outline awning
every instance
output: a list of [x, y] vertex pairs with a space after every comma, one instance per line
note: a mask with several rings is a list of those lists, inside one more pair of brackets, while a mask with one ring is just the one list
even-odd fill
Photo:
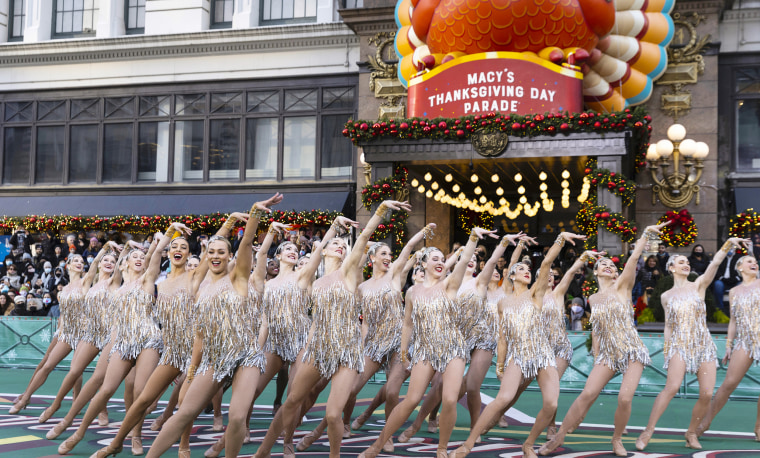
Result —
[[[118, 215], [160, 215], [207, 214], [217, 212], [248, 211], [253, 203], [270, 197], [273, 193], [207, 194], [158, 194], [136, 195], [108, 195], [24, 196], [0, 197], [0, 212], [6, 216], [53, 215], [113, 216]], [[352, 217], [355, 210], [348, 191], [316, 191], [310, 192], [283, 192], [285, 198], [275, 209], [288, 211], [293, 210], [298, 211], [315, 210], [340, 211]]]

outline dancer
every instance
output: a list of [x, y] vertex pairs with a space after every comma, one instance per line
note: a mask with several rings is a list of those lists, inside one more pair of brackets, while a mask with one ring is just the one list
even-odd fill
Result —
[[[207, 252], [208, 276], [199, 287], [197, 294], [195, 333], [191, 363], [187, 370], [186, 380], [189, 385], [179, 409], [165, 424], [149, 450], [147, 457], [158, 457], [168, 450], [204, 408], [229, 376], [232, 380], [228, 430], [227, 455], [234, 457], [239, 453], [245, 434], [248, 408], [252, 401], [258, 378], [263, 371], [265, 363], [262, 347], [267, 335], [267, 320], [262, 316], [259, 304], [248, 302], [248, 286], [252, 260], [252, 245], [260, 220], [271, 211], [269, 207], [278, 203], [283, 199], [279, 193], [265, 201], [256, 202], [251, 209], [239, 247], [239, 256], [230, 270], [231, 244], [226, 237], [215, 236], [210, 239]], [[274, 233], [283, 226], [272, 223], [267, 236], [270, 245]], [[260, 258], [257, 267], [257, 278], [263, 276], [266, 265]]]
[[[499, 244], [494, 250], [483, 270], [476, 274], [477, 258], [474, 254], [468, 263], [464, 281], [458, 292], [457, 305], [459, 312], [459, 324], [469, 351], [470, 363], [460, 391], [460, 398], [466, 394], [471, 428], [476, 424], [482, 408], [480, 388], [491, 364], [498, 339], [497, 320], [494, 320], [497, 300], [493, 307], [489, 307], [489, 291], [492, 298], [495, 291], [499, 290], [498, 283], [502, 276], [495, 269], [497, 260], [502, 256], [509, 243], [519, 240], [523, 243], [536, 243], [533, 239], [521, 233], [505, 236], [508, 244]], [[442, 379], [435, 377], [431, 387], [413, 424], [400, 435], [398, 440], [402, 443], [408, 442], [420, 429], [424, 419], [430, 415], [441, 400]], [[432, 416], [429, 422], [429, 431], [434, 432], [438, 422]]]
[[288, 396], [277, 414], [256, 454], [257, 457], [268, 456], [275, 441], [284, 428], [285, 438], [284, 456], [293, 456], [292, 435], [303, 408], [302, 404], [307, 400], [312, 389], [322, 378], [331, 379], [331, 387], [325, 411], [327, 423], [331, 457], [340, 457], [340, 445], [344, 430], [340, 417], [357, 376], [363, 369], [362, 345], [355, 291], [360, 280], [365, 247], [375, 229], [382, 221], [388, 210], [410, 210], [408, 203], [387, 200], [381, 204], [357, 239], [350, 254], [345, 240], [333, 237], [340, 226], [358, 224], [348, 219], [334, 223], [324, 238], [318, 250], [300, 274], [308, 274], [315, 269], [320, 254], [324, 253], [325, 275], [313, 283], [311, 294], [313, 321], [303, 355], [299, 357], [291, 371], [296, 373], [288, 389]]
[[[76, 348], [77, 344], [85, 334], [87, 325], [83, 308], [84, 302], [84, 293], [83, 288], [85, 280], [83, 276], [84, 268], [84, 261], [81, 255], [70, 255], [65, 264], [69, 274], [70, 281], [58, 295], [61, 315], [58, 322], [58, 329], [54, 338], [56, 342], [45, 363], [33, 376], [23, 394], [8, 411], [9, 414], [16, 414], [26, 407], [31, 397], [44, 383], [51, 372], [70, 352]], [[89, 281], [93, 281], [90, 276]]]
[[[416, 234], [409, 240], [397, 258], [392, 262], [391, 248], [383, 242], [373, 243], [367, 253], [368, 259], [372, 266], [372, 277], [359, 285], [358, 292], [363, 318], [362, 329], [364, 352], [364, 371], [358, 375], [343, 412], [344, 434], [350, 434], [349, 424], [358, 393], [385, 362], [389, 367], [389, 372], [403, 373], [404, 369], [397, 356], [403, 322], [403, 309], [402, 288], [408, 272], [408, 261], [413, 248], [424, 239], [431, 238], [436, 225], [432, 222]], [[320, 437], [327, 426], [327, 421], [324, 417], [319, 425], [298, 443], [297, 450], [304, 451], [316, 440]], [[386, 402], [386, 418], [390, 415], [398, 400], [398, 396]], [[390, 454], [394, 449], [391, 438], [382, 449]]]
[[717, 362], [717, 350], [706, 324], [706, 310], [704, 296], [727, 252], [733, 247], [752, 246], [749, 239], [730, 238], [713, 258], [705, 272], [692, 283], [688, 279], [691, 270], [688, 258], [682, 255], [671, 255], [666, 265], [666, 269], [674, 278], [674, 286], [660, 296], [666, 317], [664, 336], [664, 366], [668, 374], [665, 387], [656, 399], [646, 427], [636, 441], [636, 448], [641, 451], [646, 447], [653, 433], [657, 422], [679, 389], [686, 373], [696, 374], [699, 385], [699, 397], [693, 408], [691, 421], [685, 435], [686, 447], [694, 449], [702, 449], [697, 439], [697, 428], [708, 410], [715, 385]]
[[[112, 337], [113, 343], [108, 361], [105, 378], [97, 393], [92, 399], [89, 406], [77, 431], [59, 446], [58, 451], [61, 455], [67, 454], [83, 439], [88, 427], [104, 407], [134, 366], [135, 374], [133, 393], [142, 392], [148, 378], [157, 365], [163, 345], [160, 332], [153, 315], [155, 282], [160, 272], [161, 253], [171, 240], [167, 237], [161, 237], [158, 233], [152, 244], [154, 248], [148, 260], [141, 245], [131, 240], [128, 245], [131, 250], [122, 261], [124, 283], [113, 295], [113, 314], [117, 321]], [[140, 435], [132, 435], [132, 454], [142, 455], [142, 443]], [[68, 426], [65, 422], [68, 416], [52, 430], [59, 433]]]
[[[705, 417], [701, 422], [697, 430], [697, 435], [701, 436], [709, 428], [712, 421], [725, 405], [729, 397], [737, 387], [751, 365], [760, 361], [760, 279], [758, 279], [758, 262], [751, 254], [738, 259], [735, 268], [742, 278], [742, 282], [729, 291], [730, 309], [731, 314], [726, 340], [726, 349], [722, 364], [728, 363], [726, 376], [714, 396]], [[758, 415], [754, 428], [755, 440], [760, 442], [760, 402], [759, 400]]]
[[[501, 299], [500, 307], [503, 312], [497, 360], [497, 375], [501, 377], [500, 391], [494, 400], [488, 405], [471, 431], [467, 441], [449, 456], [460, 458], [469, 454], [477, 439], [485, 428], [494, 422], [513, 399], [520, 384], [526, 380], [535, 377], [541, 389], [543, 404], [532, 428], [522, 447], [524, 457], [536, 457], [532, 447], [536, 438], [550, 422], [556, 411], [559, 394], [559, 380], [553, 351], [541, 325], [545, 293], [548, 288], [552, 262], [557, 258], [565, 242], [575, 245], [575, 240], [584, 240], [585, 236], [562, 232], [558, 237], [544, 258], [533, 286], [529, 288], [531, 277], [530, 266], [519, 262], [510, 268], [508, 278], [513, 288], [512, 296]], [[584, 256], [590, 256], [590, 252], [585, 252]]]
[[408, 359], [410, 337], [414, 334], [415, 341], [414, 352], [411, 361], [411, 377], [407, 396], [394, 409], [379, 437], [360, 457], [372, 458], [378, 455], [382, 447], [409, 416], [421, 399], [435, 372], [441, 373], [443, 378], [441, 415], [437, 457], [446, 456], [446, 448], [456, 420], [456, 405], [464, 372], [468, 349], [464, 337], [456, 323], [458, 312], [455, 301], [465, 273], [479, 239], [486, 235], [496, 238], [494, 232], [474, 227], [468, 242], [451, 274], [446, 276], [444, 255], [438, 248], [428, 247], [422, 258], [425, 274], [424, 282], [409, 289], [406, 296], [405, 317], [401, 343], [402, 363]]
[[665, 222], [659, 225], [647, 227], [632, 251], [622, 273], [618, 275], [618, 269], [609, 258], [603, 257], [596, 261], [594, 270], [599, 286], [599, 291], [590, 297], [592, 332], [592, 350], [595, 357], [595, 363], [582, 392], [571, 406], [563, 421], [560, 429], [554, 438], [542, 446], [539, 452], [542, 456], [549, 454], [563, 443], [568, 430], [576, 428], [580, 423], [609, 380], [619, 372], [623, 374], [615, 416], [612, 442], [613, 452], [618, 456], [626, 456], [627, 453], [622, 443], [622, 436], [630, 416], [632, 400], [644, 368], [651, 362], [648, 351], [638, 335], [632, 321], [631, 293], [635, 280], [636, 265], [647, 244], [648, 234], [659, 234], [660, 229], [669, 223]]
[[[85, 330], [79, 342], [73, 356], [69, 371], [62, 382], [55, 399], [51, 404], [39, 417], [39, 423], [44, 423], [59, 409], [63, 399], [81, 377], [89, 363], [100, 353], [109, 341], [111, 314], [109, 285], [116, 265], [117, 254], [123, 248], [110, 240], [99, 252], [93, 261], [89, 270], [82, 279], [81, 290], [84, 294], [82, 311], [84, 315], [83, 323]], [[101, 423], [102, 411], [99, 420], [100, 426], [107, 426], [107, 414], [105, 418], [105, 425]], [[92, 285], [97, 275], [98, 283]]]

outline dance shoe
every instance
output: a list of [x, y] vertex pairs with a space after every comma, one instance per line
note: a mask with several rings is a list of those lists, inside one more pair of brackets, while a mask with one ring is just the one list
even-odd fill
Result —
[[47, 408], [46, 408], [40, 416], [38, 420], [40, 424], [46, 423], [51, 417], [54, 414], [55, 410], [52, 410], [52, 406]]
[[55, 425], [52, 430], [48, 431], [46, 434], [46, 438], [49, 440], [53, 440], [60, 436], [71, 424], [65, 418]]
[[388, 440], [383, 447], [383, 451], [387, 453], [393, 453], [395, 449], [392, 437], [388, 439]]
[[165, 412], [167, 411], [163, 411], [158, 417], [154, 419], [150, 427], [151, 431], [159, 431], [162, 427], [166, 420], [165, 417]]
[[627, 456], [627, 452], [622, 442], [622, 438], [613, 438], [611, 442], [612, 442], [612, 446], [613, 452], [616, 456], [622, 457], [626, 457]]
[[97, 418], [99, 426], [104, 427], [108, 426], [109, 424], [108, 412], [105, 409], [99, 413]]
[[371, 416], [371, 413], [369, 413], [365, 410], [361, 415], [356, 418], [355, 418], [351, 424], [351, 429], [353, 430], [357, 430], [361, 428]]
[[688, 448], [699, 450], [703, 448], [702, 447], [697, 438], [697, 437], [696, 433], [688, 431], [685, 434], [686, 444], [684, 445]]
[[438, 431], [438, 420], [437, 418], [428, 421], [428, 426], [427, 431], [432, 434], [436, 434]]
[[445, 449], [437, 449], [436, 454], [436, 458], [446, 458], [448, 457], [447, 450]]
[[28, 401], [22, 403], [18, 401], [9, 409], [8, 413], [11, 414], [18, 414], [21, 410], [25, 409], [28, 403]]
[[345, 424], [343, 425], [344, 427], [343, 436], [341, 437], [345, 438], [343, 439], [350, 438], [352, 434], [349, 425]]
[[563, 443], [556, 438], [547, 442], [540, 447], [538, 451], [538, 455], [542, 455], [543, 456], [547, 455], [551, 453]]
[[398, 438], [398, 442], [402, 443], [406, 443], [417, 433], [418, 429], [416, 429], [413, 423], [411, 426], [404, 431], [402, 433]]
[[375, 451], [371, 449], [373, 448], [369, 448], [359, 454], [357, 458], [375, 458], [379, 453], [379, 451]]
[[552, 440], [556, 436], [557, 432], [558, 431], [556, 426], [552, 425], [547, 428], [546, 433], [546, 438], [548, 441]]
[[[756, 442], [760, 442], [760, 428], [759, 428], [754, 431], [755, 436], [755, 440]], [[698, 436], [699, 438], [699, 433]]]
[[214, 416], [213, 419], [212, 431], [217, 432], [223, 431], [224, 429], [223, 421], [223, 417], [221, 416]]
[[221, 438], [206, 451], [204, 454], [204, 457], [209, 458], [217, 458], [225, 448], [225, 444], [223, 438]]
[[537, 456], [533, 447], [533, 445], [527, 446], [529, 445], [523, 444], [522, 449], [524, 458], [537, 458]]
[[131, 452], [133, 456], [139, 456], [144, 454], [141, 438], [142, 437], [135, 437], [133, 436], [131, 440]]
[[637, 450], [642, 451], [646, 448], [653, 434], [653, 430], [644, 429], [635, 442], [635, 446]]
[[294, 447], [292, 443], [288, 443], [290, 444], [283, 444], [283, 458], [295, 458]]
[[504, 416], [501, 416], [498, 422], [498, 426], [502, 428], [507, 428], [509, 427], [509, 423], [508, 422]]
[[188, 448], [184, 449], [179, 449], [178, 452], [178, 458], [191, 458], [191, 450]]
[[89, 457], [92, 458], [106, 458], [112, 456], [117, 456], [124, 449], [121, 445], [117, 449], [111, 450], [110, 446], [101, 449]]
[[58, 451], [59, 455], [65, 455], [69, 453], [81, 440], [83, 436], [76, 432], [67, 439], [59, 446]]
[[300, 451], [304, 451], [308, 449], [314, 442], [320, 438], [323, 433], [321, 432], [317, 432], [317, 430], [313, 430], [308, 433], [300, 439], [296, 446], [296, 450]]
[[471, 449], [465, 445], [462, 445], [448, 455], [448, 458], [464, 458], [470, 453]]

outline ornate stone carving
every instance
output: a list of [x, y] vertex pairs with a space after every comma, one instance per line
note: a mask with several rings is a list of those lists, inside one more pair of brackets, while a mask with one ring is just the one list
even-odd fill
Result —
[[474, 133], [471, 140], [473, 147], [477, 153], [485, 157], [495, 157], [501, 155], [507, 148], [509, 141], [508, 135], [500, 131], [484, 130], [479, 130]]
[[397, 62], [391, 59], [390, 54], [393, 50], [393, 44], [396, 34], [392, 32], [380, 32], [369, 38], [368, 42], [376, 47], [375, 55], [368, 55], [368, 63], [372, 71], [370, 75], [369, 89], [374, 92], [376, 98], [385, 99], [379, 109], [379, 118], [403, 117], [405, 112], [402, 100], [406, 95], [406, 90], [397, 77]]

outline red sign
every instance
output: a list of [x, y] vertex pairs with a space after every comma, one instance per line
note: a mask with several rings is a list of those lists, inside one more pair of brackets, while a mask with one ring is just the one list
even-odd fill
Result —
[[435, 68], [431, 71], [410, 81], [408, 89], [408, 116], [432, 119], [436, 117], [456, 117], [494, 112], [522, 114], [542, 113], [578, 112], [583, 110], [582, 75], [576, 67], [556, 65], [535, 55], [510, 52], [489, 52], [461, 57]]

